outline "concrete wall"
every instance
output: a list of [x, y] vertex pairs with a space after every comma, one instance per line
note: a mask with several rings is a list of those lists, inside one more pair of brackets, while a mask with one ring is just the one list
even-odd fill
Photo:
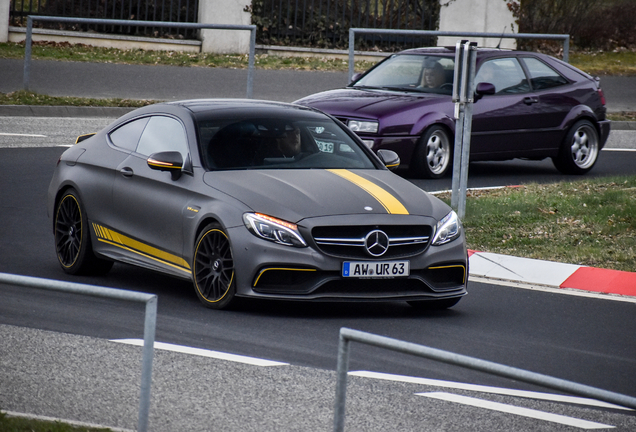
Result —
[[9, 28], [10, 3], [10, 0], [0, 0], [0, 42], [8, 42]]
[[[201, 0], [199, 3], [199, 22], [211, 24], [251, 25], [251, 14], [243, 10], [250, 1], [244, 0]], [[202, 52], [224, 53], [228, 54], [233, 53], [247, 54], [249, 52], [250, 32], [246, 30], [200, 30], [200, 37], [202, 44]]]
[[[512, 33], [512, 26], [514, 19], [504, 0], [440, 0], [441, 7], [440, 16], [440, 31], [452, 31], [498, 33]], [[478, 47], [494, 47], [499, 44], [500, 38], [465, 38], [478, 43]], [[461, 37], [438, 37], [438, 46], [454, 46]], [[516, 43], [514, 39], [503, 38], [501, 42], [501, 48], [516, 48]]]

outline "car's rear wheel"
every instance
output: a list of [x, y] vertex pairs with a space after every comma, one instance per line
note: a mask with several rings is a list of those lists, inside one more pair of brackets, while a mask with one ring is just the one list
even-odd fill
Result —
[[215, 309], [223, 309], [229, 307], [235, 298], [234, 262], [229, 237], [219, 224], [214, 223], [209, 225], [202, 231], [197, 240], [194, 253], [193, 275], [195, 290], [200, 301], [207, 307]]
[[452, 149], [450, 133], [443, 126], [434, 125], [427, 129], [417, 146], [414, 155], [412, 163], [412, 174], [421, 178], [440, 178], [446, 175], [451, 164], [452, 156]]
[[410, 301], [407, 301], [407, 303], [414, 308], [420, 310], [442, 310], [450, 308], [457, 304], [460, 301], [461, 297], [456, 297], [458, 298], [453, 298], [437, 300]]
[[105, 274], [112, 268], [113, 262], [97, 258], [93, 252], [87, 217], [78, 193], [73, 189], [68, 189], [59, 201], [56, 208], [54, 225], [55, 231], [55, 244], [58, 261], [65, 272], [71, 274]]
[[598, 158], [599, 152], [599, 139], [597, 130], [591, 122], [587, 120], [581, 120], [573, 125], [567, 134], [557, 157], [553, 159], [553, 163], [558, 170], [565, 174], [574, 174], [579, 175], [587, 173], [595, 164]]

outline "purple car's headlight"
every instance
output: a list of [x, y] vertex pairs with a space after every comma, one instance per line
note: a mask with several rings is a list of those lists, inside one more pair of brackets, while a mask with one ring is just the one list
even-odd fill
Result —
[[351, 130], [355, 132], [372, 133], [377, 133], [380, 124], [376, 121], [366, 121], [348, 120], [348, 126]]
[[297, 225], [292, 223], [263, 214], [257, 213], [244, 213], [243, 220], [248, 230], [257, 237], [277, 243], [282, 245], [298, 247], [306, 247], [307, 245], [298, 230]]
[[461, 233], [461, 223], [457, 215], [454, 211], [452, 211], [438, 222], [432, 244], [436, 246], [445, 244], [459, 237]]

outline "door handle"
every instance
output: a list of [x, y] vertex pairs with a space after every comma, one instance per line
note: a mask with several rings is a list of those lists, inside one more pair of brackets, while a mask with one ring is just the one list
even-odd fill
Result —
[[523, 100], [524, 103], [528, 105], [530, 105], [534, 103], [538, 103], [539, 102], [538, 97], [525, 97]]
[[125, 177], [132, 177], [134, 173], [133, 169], [129, 167], [125, 167], [120, 170], [120, 173]]

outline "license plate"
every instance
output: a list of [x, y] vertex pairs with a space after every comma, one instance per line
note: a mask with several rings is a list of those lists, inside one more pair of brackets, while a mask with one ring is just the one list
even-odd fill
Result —
[[409, 276], [410, 270], [409, 261], [386, 261], [374, 262], [364, 261], [360, 262], [356, 261], [343, 262], [342, 273], [342, 277], [365, 278], [388, 278]]

